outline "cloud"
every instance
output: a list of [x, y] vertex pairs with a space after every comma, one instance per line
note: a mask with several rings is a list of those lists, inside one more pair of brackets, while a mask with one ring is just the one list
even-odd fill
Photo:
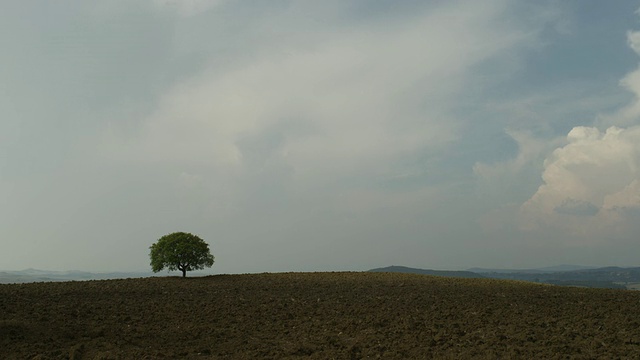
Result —
[[607, 209], [624, 208], [629, 208], [640, 207], [640, 181], [636, 179], [623, 189], [621, 191], [605, 196], [603, 203], [603, 208]]
[[544, 162], [543, 183], [532, 197], [523, 204], [520, 209], [523, 228], [533, 230], [551, 227], [561, 229], [573, 234], [602, 235], [621, 225], [620, 221], [629, 221], [628, 217], [619, 216], [621, 209], [632, 209], [640, 206], [638, 179], [640, 175], [640, 127], [621, 128], [613, 127], [607, 129], [604, 133], [593, 127], [575, 127], [567, 136], [567, 144], [555, 150]]
[[627, 34], [627, 42], [629, 46], [636, 54], [640, 55], [640, 32], [636, 32], [630, 31]]
[[[26, 71], [7, 71], [13, 74], [34, 74], [31, 82], [13, 75], [11, 84], [36, 96], [19, 96], [25, 110], [39, 109], [37, 114], [20, 114], [21, 147], [11, 153], [13, 167], [31, 170], [1, 172], [17, 190], [5, 187], [0, 196], [7, 197], [2, 223], [8, 237], [49, 243], [35, 258], [33, 241], [24, 255], [34, 263], [64, 266], [114, 267], [114, 259], [128, 266], [145, 266], [149, 240], [171, 231], [188, 229], [212, 241], [220, 255], [220, 271], [244, 271], [362, 268], [382, 262], [446, 265], [453, 259], [469, 263], [477, 260], [475, 251], [457, 252], [473, 241], [476, 250], [485, 247], [472, 218], [486, 209], [486, 200], [475, 202], [468, 177], [474, 162], [476, 175], [498, 192], [517, 184], [538, 181], [542, 155], [550, 145], [525, 126], [506, 126], [520, 153], [503, 165], [493, 159], [505, 157], [501, 120], [486, 112], [485, 101], [510, 102], [490, 94], [495, 87], [511, 93], [511, 85], [504, 83], [531, 48], [541, 52], [540, 33], [549, 28], [548, 4], [528, 6], [502, 0], [429, 2], [311, 1], [248, 2], [164, 0], [143, 5], [126, 2], [89, 6], [92, 16], [73, 16], [79, 22], [53, 18], [35, 23], [25, 16], [10, 16], [32, 30], [32, 23], [61, 25], [53, 38], [65, 40], [64, 47], [35, 31], [36, 42], [16, 41], [17, 64], [27, 64]], [[79, 243], [88, 255], [80, 259], [67, 257]], [[57, 61], [66, 66], [47, 66], [53, 54], [62, 54]], [[42, 156], [58, 152], [61, 161], [55, 164]], [[623, 206], [613, 193], [611, 206]], [[48, 102], [65, 111], [51, 112]], [[629, 216], [626, 210], [616, 210], [619, 217]], [[58, 265], [50, 259], [66, 259]], [[518, 181], [508, 181], [514, 172]], [[477, 153], [490, 148], [489, 155]]]
[[564, 214], [579, 216], [594, 216], [599, 212], [599, 208], [593, 204], [589, 202], [583, 201], [567, 198], [563, 203], [554, 208], [555, 213]]
[[[640, 121], [640, 65], [637, 69], [629, 73], [620, 81], [620, 85], [634, 95], [631, 103], [616, 112], [612, 114], [601, 116], [599, 120], [600, 125], [607, 126], [617, 125], [618, 126], [629, 126], [638, 125]], [[640, 56], [640, 32], [634, 32], [630, 31], [627, 35], [627, 40], [629, 47]]]
[[476, 181], [475, 191], [480, 200], [486, 203], [492, 203], [499, 207], [505, 206], [510, 210], [504, 211], [499, 209], [482, 215], [481, 223], [499, 224], [501, 221], [510, 222], [513, 216], [503, 217], [506, 213], [512, 214], [512, 209], [514, 202], [527, 200], [528, 196], [540, 185], [540, 173], [543, 169], [542, 163], [546, 155], [556, 146], [561, 143], [559, 139], [546, 139], [535, 135], [528, 131], [507, 130], [506, 133], [518, 147], [516, 155], [505, 160], [492, 163], [477, 162], [472, 166]]
[[[633, 237], [634, 225], [640, 218], [640, 134], [640, 126], [637, 125], [640, 118], [640, 67], [626, 75], [619, 84], [635, 96], [630, 104], [611, 114], [598, 116], [596, 124], [607, 127], [603, 133], [598, 127], [584, 126], [576, 126], [566, 135], [566, 144], [555, 149], [544, 161], [544, 169], [542, 173], [543, 183], [531, 197], [520, 206], [519, 219], [522, 229], [531, 230], [540, 230], [559, 229], [568, 234], [581, 236], [585, 242], [593, 241], [600, 242], [606, 237], [614, 235], [624, 238]], [[640, 32], [627, 32], [628, 46], [640, 56]]]
[[[559, 251], [585, 249], [616, 249], [615, 245], [628, 246], [636, 237], [640, 215], [640, 127], [637, 122], [640, 117], [640, 68], [624, 76], [619, 84], [635, 97], [627, 106], [613, 108], [609, 114], [597, 114], [598, 108], [610, 108], [623, 97], [615, 96], [603, 102], [586, 93], [580, 95], [577, 102], [564, 103], [560, 109], [553, 107], [553, 113], [540, 113], [541, 104], [536, 97], [532, 99], [536, 106], [514, 102], [509, 103], [516, 111], [514, 115], [537, 123], [552, 124], [544, 115], [558, 124], [573, 124], [564, 138], [521, 136], [510, 135], [518, 143], [519, 154], [511, 159], [493, 164], [475, 163], [474, 172], [480, 181], [479, 188], [486, 191], [489, 186], [494, 189], [493, 194], [507, 199], [498, 208], [487, 212], [478, 219], [485, 232], [504, 237], [511, 233], [512, 242], [539, 249], [553, 247]], [[531, 183], [539, 183], [522, 202], [513, 204], [513, 193], [524, 194], [522, 185], [527, 179]], [[628, 32], [628, 45], [640, 55], [640, 32]], [[575, 120], [576, 116], [586, 116], [597, 113], [591, 125]], [[517, 113], [523, 109], [536, 108], [536, 112]], [[519, 191], [509, 191], [515, 182]], [[553, 119], [554, 113], [561, 113], [560, 117]], [[529, 244], [524, 245], [522, 239], [528, 239]]]
[[542, 156], [549, 145], [544, 141], [535, 137], [531, 134], [524, 131], [506, 130], [506, 134], [515, 141], [518, 147], [518, 154], [513, 158], [505, 161], [488, 164], [481, 162], [476, 162], [473, 167], [473, 171], [475, 175], [482, 179], [486, 179], [490, 181], [494, 181], [498, 178], [514, 175], [531, 166]]
[[195, 16], [212, 9], [223, 4], [226, 0], [152, 0], [157, 9], [163, 11], [171, 11], [176, 13], [183, 18]]
[[[381, 256], [382, 250], [362, 244], [384, 244], [392, 237], [411, 242], [414, 248], [425, 246], [423, 232], [439, 238], [453, 238], [468, 228], [458, 224], [449, 232], [454, 217], [453, 202], [467, 203], [448, 177], [447, 168], [456, 171], [461, 166], [448, 158], [447, 149], [464, 148], [465, 125], [478, 119], [458, 115], [460, 104], [478, 96], [477, 92], [492, 76], [491, 70], [479, 70], [482, 64], [496, 60], [511, 61], [513, 54], [534, 45], [541, 25], [513, 22], [507, 1], [460, 1], [418, 6], [383, 17], [330, 9], [341, 1], [325, 6], [319, 14], [312, 11], [314, 2], [292, 2], [286, 6], [270, 7], [268, 15], [256, 10], [255, 18], [233, 17], [245, 25], [229, 34], [225, 25], [209, 28], [207, 44], [216, 44], [215, 51], [197, 54], [203, 65], [164, 90], [154, 109], [142, 117], [113, 123], [102, 139], [101, 153], [111, 161], [154, 170], [153, 176], [166, 176], [174, 183], [183, 216], [165, 223], [183, 222], [206, 230], [201, 233], [226, 234], [221, 242], [229, 254], [243, 255], [247, 247], [264, 249], [253, 268], [287, 263], [283, 257], [313, 264], [319, 256], [307, 252], [315, 244], [334, 244], [345, 251], [327, 261], [353, 264], [357, 255], [362, 263]], [[185, 29], [199, 24], [186, 21], [176, 27], [176, 39], [193, 39]], [[235, 4], [206, 13], [222, 20]], [[189, 52], [189, 46], [178, 48], [179, 57]], [[419, 253], [408, 249], [396, 252], [409, 256]], [[348, 248], [366, 248], [355, 256]], [[391, 182], [409, 173], [410, 180]], [[300, 253], [282, 255], [280, 248]], [[211, 219], [217, 219], [215, 230], [210, 228]], [[189, 176], [182, 174], [198, 174], [197, 183]], [[440, 176], [440, 183], [433, 185], [432, 178]]]
[[[279, 129], [277, 151], [271, 154], [290, 166], [296, 179], [307, 181], [326, 180], [332, 176], [349, 177], [355, 173], [371, 176], [392, 176], [390, 168], [400, 158], [425, 151], [441, 149], [457, 138], [461, 121], [451, 115], [456, 103], [455, 94], [464, 91], [470, 80], [469, 72], [473, 66], [526, 43], [534, 36], [527, 31], [505, 25], [499, 20], [506, 8], [501, 1], [478, 5], [474, 1], [441, 6], [411, 17], [394, 19], [390, 23], [362, 22], [359, 26], [327, 35], [312, 45], [300, 43], [295, 33], [272, 39], [272, 47], [258, 58], [244, 57], [233, 67], [222, 73], [213, 65], [203, 72], [176, 85], [162, 96], [155, 111], [143, 121], [139, 133], [129, 138], [110, 138], [111, 152], [142, 161], [165, 161], [239, 167], [252, 163], [255, 167], [256, 154], [241, 139]], [[295, 20], [282, 13], [282, 25], [273, 25], [275, 29]]]

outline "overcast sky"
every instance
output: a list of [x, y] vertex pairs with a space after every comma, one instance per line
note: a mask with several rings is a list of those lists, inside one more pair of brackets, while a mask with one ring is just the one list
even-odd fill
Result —
[[393, 265], [443, 269], [461, 269], [478, 266], [527, 268], [562, 264], [640, 266], [640, 31], [639, 1], [547, 1], [481, 1], [285, 0], [25, 1], [0, 1], [0, 270], [25, 269], [109, 271], [149, 270], [149, 246], [163, 235], [180, 230], [197, 234], [209, 243], [216, 258], [214, 273], [357, 270]]

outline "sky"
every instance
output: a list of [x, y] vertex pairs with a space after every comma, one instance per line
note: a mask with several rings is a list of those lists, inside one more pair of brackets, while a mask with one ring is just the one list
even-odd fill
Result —
[[640, 1], [567, 0], [515, 1], [260, 0], [32, 1], [11, 0], [0, 2], [0, 269], [115, 271], [149, 270], [149, 246], [165, 234], [185, 230], [207, 241], [216, 259], [212, 273], [363, 270], [392, 265], [437, 269], [494, 268], [526, 268], [568, 264], [596, 266], [640, 266]]

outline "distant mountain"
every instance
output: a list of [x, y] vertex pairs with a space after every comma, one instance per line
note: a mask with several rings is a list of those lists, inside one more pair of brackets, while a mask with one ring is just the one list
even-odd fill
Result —
[[547, 272], [559, 272], [576, 271], [593, 269], [597, 269], [597, 267], [592, 266], [570, 265], [565, 264], [561, 265], [553, 266], [538, 268], [536, 269], [542, 271]]
[[481, 268], [471, 268], [466, 270], [477, 273], [527, 273], [531, 274], [536, 273], [548, 273], [563, 272], [585, 270], [598, 268], [596, 267], [584, 266], [576, 265], [568, 265], [564, 264], [566, 265], [561, 265], [545, 267], [529, 269], [503, 269]]
[[479, 274], [473, 272], [467, 271], [447, 271], [439, 270], [423, 269], [419, 269], [401, 266], [388, 266], [390, 267], [379, 268], [368, 270], [368, 272], [385, 272], [406, 273], [441, 276], [444, 277], [473, 278], [483, 278], [483, 276]]
[[627, 268], [613, 267], [592, 268], [583, 266], [565, 265], [534, 269], [495, 269], [473, 268], [466, 271], [447, 271], [411, 268], [402, 266], [393, 266], [369, 270], [369, 272], [386, 272], [409, 273], [432, 275], [447, 277], [474, 278], [487, 278], [517, 280], [550, 284], [562, 286], [573, 286], [597, 288], [630, 289], [640, 289], [640, 267]]
[[515, 272], [482, 272], [483, 276], [490, 278], [519, 280], [544, 283], [567, 286], [575, 286], [607, 288], [636, 288], [640, 281], [640, 267], [629, 268], [611, 267], [605, 267], [601, 268], [591, 268], [579, 270], [550, 272], [530, 272], [519, 270]]
[[120, 272], [96, 273], [81, 271], [51, 271], [35, 269], [28, 269], [17, 271], [0, 271], [0, 284], [15, 283], [47, 282], [58, 281], [71, 281], [94, 280], [132, 278], [138, 278], [156, 276], [162, 276], [167, 274], [160, 275], [149, 272]]

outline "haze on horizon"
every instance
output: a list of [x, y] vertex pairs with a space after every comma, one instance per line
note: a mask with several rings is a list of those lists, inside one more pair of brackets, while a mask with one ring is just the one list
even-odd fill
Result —
[[640, 4], [636, 1], [411, 1], [234, 1], [230, 0], [64, 1], [13, 1], [0, 4], [0, 269], [115, 271], [149, 270], [149, 246], [167, 232], [185, 231], [197, 234], [211, 245], [216, 273], [357, 270], [393, 265], [439, 269], [488, 268], [531, 268], [562, 264], [639, 266], [640, 244]]

